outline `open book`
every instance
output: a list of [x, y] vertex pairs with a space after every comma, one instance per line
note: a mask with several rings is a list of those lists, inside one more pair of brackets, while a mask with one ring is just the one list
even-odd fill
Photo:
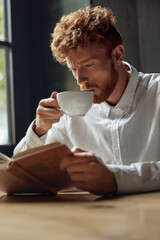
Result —
[[8, 194], [23, 193], [56, 193], [61, 190], [65, 189], [72, 186], [72, 183], [66, 171], [60, 171], [59, 164], [63, 157], [72, 153], [66, 146], [60, 143], [56, 142], [51, 144], [27, 150], [23, 152], [17, 154], [10, 158], [5, 155], [1, 153], [0, 154], [0, 191]]

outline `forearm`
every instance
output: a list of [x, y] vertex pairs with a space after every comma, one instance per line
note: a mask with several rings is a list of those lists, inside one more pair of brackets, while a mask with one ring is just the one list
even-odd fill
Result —
[[111, 169], [115, 176], [117, 184], [117, 189], [118, 193], [127, 193], [144, 192], [160, 190], [160, 162], [144, 162], [140, 163], [136, 163], [132, 164], [129, 166], [113, 165], [109, 165], [110, 170]]

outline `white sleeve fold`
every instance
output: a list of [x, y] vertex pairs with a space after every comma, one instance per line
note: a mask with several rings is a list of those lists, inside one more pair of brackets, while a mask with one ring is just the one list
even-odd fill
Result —
[[32, 122], [29, 127], [24, 138], [21, 140], [15, 148], [13, 153], [14, 155], [18, 153], [26, 150], [31, 148], [38, 147], [44, 145], [45, 142], [47, 137], [47, 134], [43, 135], [42, 137], [38, 137], [34, 132], [32, 129], [32, 126], [33, 122]]
[[108, 166], [115, 176], [117, 184], [118, 193], [130, 193], [143, 192], [160, 190], [160, 162], [143, 162], [141, 163], [134, 163], [128, 166], [126, 165], [108, 165]]

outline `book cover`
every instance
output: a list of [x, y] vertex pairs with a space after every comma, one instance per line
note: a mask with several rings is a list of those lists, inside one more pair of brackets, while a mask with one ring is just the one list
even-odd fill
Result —
[[67, 189], [72, 186], [72, 183], [67, 172], [60, 170], [59, 165], [60, 161], [68, 154], [72, 154], [70, 150], [66, 146], [57, 142], [54, 143], [35, 148], [27, 150], [16, 155], [11, 158], [9, 158], [3, 154], [0, 154], [0, 165], [7, 163], [6, 165], [8, 167], [0, 169], [0, 191], [8, 194], [27, 193], [50, 193], [54, 194], [61, 190]]

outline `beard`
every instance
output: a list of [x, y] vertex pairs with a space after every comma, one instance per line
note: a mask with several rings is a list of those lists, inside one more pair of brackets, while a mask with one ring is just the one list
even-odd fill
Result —
[[101, 91], [98, 87], [94, 85], [93, 87], [93, 85], [91, 86], [87, 84], [83, 85], [81, 85], [80, 88], [80, 90], [85, 91], [93, 91], [94, 93], [94, 98], [93, 102], [96, 104], [99, 104], [105, 101], [107, 101], [108, 95], [107, 91]]
[[118, 73], [116, 71], [112, 71], [111, 77], [109, 82], [106, 78], [106, 82], [102, 85], [104, 86], [94, 85], [90, 85], [88, 82], [81, 85], [80, 86], [80, 90], [94, 91], [94, 101], [92, 101], [96, 104], [99, 104], [103, 102], [109, 102], [109, 98], [113, 92], [117, 84], [118, 80]]

